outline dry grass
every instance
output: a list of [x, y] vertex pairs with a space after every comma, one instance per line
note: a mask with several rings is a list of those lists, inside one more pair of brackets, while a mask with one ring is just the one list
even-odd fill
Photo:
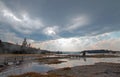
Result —
[[20, 56], [27, 56], [40, 57], [46, 56], [48, 55], [40, 54], [0, 54], [0, 56], [4, 56], [2, 57], [7, 56], [7, 57], [10, 56], [8, 57]]
[[58, 64], [63, 62], [65, 61], [60, 61], [57, 59], [52, 59], [52, 60], [47, 62], [47, 64]]
[[71, 67], [64, 67], [66, 68], [62, 68], [62, 70], [71, 70]]
[[52, 73], [50, 74], [44, 74], [32, 72], [28, 72], [30, 73], [26, 73], [21, 75], [12, 75], [8, 77], [71, 77], [69, 76], [63, 76]]
[[58, 64], [66, 61], [61, 61], [57, 59], [39, 59], [36, 61], [46, 64]]

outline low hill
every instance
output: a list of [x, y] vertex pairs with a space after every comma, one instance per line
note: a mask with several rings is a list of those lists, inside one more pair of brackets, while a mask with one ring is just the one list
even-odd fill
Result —
[[86, 51], [82, 51], [81, 53], [85, 52], [90, 54], [95, 53], [120, 53], [120, 51], [116, 51], [108, 50], [84, 50]]
[[22, 48], [21, 50], [21, 45], [18, 45], [6, 42], [1, 42], [0, 45], [0, 53], [37, 53], [38, 49], [30, 47], [24, 47], [24, 51]]

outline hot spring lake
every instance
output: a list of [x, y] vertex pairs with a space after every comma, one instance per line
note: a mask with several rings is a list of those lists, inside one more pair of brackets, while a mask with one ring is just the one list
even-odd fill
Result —
[[75, 59], [77, 58], [73, 59], [75, 58], [69, 59], [60, 59], [58, 60], [64, 61], [66, 61], [58, 64], [45, 64], [35, 61], [29, 61], [17, 66], [18, 65], [12, 65], [6, 69], [2, 72], [0, 73], [0, 77], [6, 77], [10, 75], [18, 74], [22, 74], [28, 72], [37, 72], [44, 73], [49, 71], [52, 70], [60, 68], [69, 67], [79, 66], [88, 65], [92, 65], [99, 62], [105, 62], [116, 63], [120, 63], [120, 58], [118, 57], [114, 58], [81, 58]]

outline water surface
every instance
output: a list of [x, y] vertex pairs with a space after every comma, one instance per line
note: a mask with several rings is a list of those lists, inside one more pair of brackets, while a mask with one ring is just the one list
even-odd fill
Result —
[[28, 72], [37, 72], [44, 73], [49, 71], [52, 70], [60, 68], [69, 67], [79, 66], [86, 65], [90, 65], [100, 62], [108, 62], [112, 63], [110, 62], [115, 63], [120, 63], [120, 58], [81, 58], [75, 59], [77, 58], [73, 59], [74, 58], [70, 59], [61, 59], [59, 60], [65, 61], [67, 61], [59, 64], [44, 64], [37, 62], [34, 61], [25, 63], [19, 66], [15, 66], [15, 65], [12, 66], [0, 73], [0, 77], [7, 77], [8, 75], [17, 74], [22, 74]]

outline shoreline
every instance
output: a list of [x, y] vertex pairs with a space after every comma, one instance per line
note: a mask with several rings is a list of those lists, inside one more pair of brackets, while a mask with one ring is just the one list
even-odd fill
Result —
[[112, 63], [102, 62], [98, 62], [100, 63], [96, 63], [93, 65], [85, 65], [81, 66], [69, 67], [58, 69], [47, 72], [50, 74], [54, 73], [58, 75], [63, 75], [77, 77], [120, 77], [120, 63]]
[[[66, 59], [70, 58], [70, 59], [75, 57], [73, 56], [77, 56], [76, 55], [72, 55], [73, 57], [68, 57], [71, 56], [71, 55], [66, 55], [66, 57], [60, 57], [62, 55], [58, 56], [60, 55], [56, 55], [59, 57], [46, 57], [49, 55], [47, 54], [48, 55], [34, 54], [35, 55], [31, 54], [6, 54], [8, 55], [4, 54], [5, 55], [1, 54], [0, 55], [1, 57], [0, 56], [1, 60], [2, 63], [2, 60], [5, 60], [3, 59], [2, 58], [6, 58], [6, 56], [11, 58], [12, 57], [19, 57], [17, 56], [21, 57], [22, 56], [29, 57], [33, 58], [31, 57], [37, 57], [39, 58], [35, 59], [36, 62], [36, 60], [40, 62], [40, 63], [47, 64], [58, 64], [66, 61], [60, 61], [57, 59]], [[120, 56], [116, 55], [87, 55], [85, 56], [80, 56], [75, 58], [78, 58], [120, 58]], [[2, 65], [3, 65], [3, 66], [2, 68], [2, 66], [0, 68], [0, 72], [5, 69], [7, 68], [4, 68], [8, 66], [5, 66], [3, 64], [1, 64], [0, 65]]]
[[[115, 77], [113, 76], [118, 77], [120, 77], [120, 65], [119, 61], [118, 63], [113, 63], [101, 62], [97, 62], [99, 63], [95, 63], [94, 65], [85, 65], [79, 66], [69, 67], [61, 68], [49, 71], [45, 74], [49, 75], [47, 76], [51, 75], [55, 75], [55, 77]], [[34, 61], [38, 60], [38, 62], [45, 64], [58, 64], [66, 61], [60, 61], [59, 58], [50, 57], [50, 60], [49, 57], [46, 55], [27, 55], [27, 56], [31, 57], [35, 56], [33, 57], [37, 56], [39, 58], [32, 60]], [[116, 58], [118, 57], [119, 59], [119, 56], [115, 56], [107, 55], [109, 56], [103, 55], [93, 55], [90, 57], [84, 57], [87, 58]], [[22, 77], [23, 73], [22, 75], [12, 76], [10, 77], [18, 77], [16, 76]], [[35, 75], [36, 74], [40, 74], [40, 75], [43, 73], [37, 73], [33, 71]], [[29, 72], [25, 72], [24, 74], [26, 75], [26, 73], [28, 74], [27, 75], [31, 73]], [[3, 68], [1, 71], [4, 70]], [[22, 56], [24, 55], [19, 55]]]
[[41, 76], [39, 77], [43, 76], [41, 77], [120, 77], [120, 63], [112, 63], [102, 62], [98, 62], [100, 63], [96, 63], [93, 65], [85, 65], [81, 66], [69, 67], [62, 68], [49, 71], [46, 73], [42, 73], [30, 72], [19, 75], [13, 75], [8, 77], [21, 77], [25, 76], [23, 77], [29, 76], [34, 77], [38, 76], [37, 77]]

